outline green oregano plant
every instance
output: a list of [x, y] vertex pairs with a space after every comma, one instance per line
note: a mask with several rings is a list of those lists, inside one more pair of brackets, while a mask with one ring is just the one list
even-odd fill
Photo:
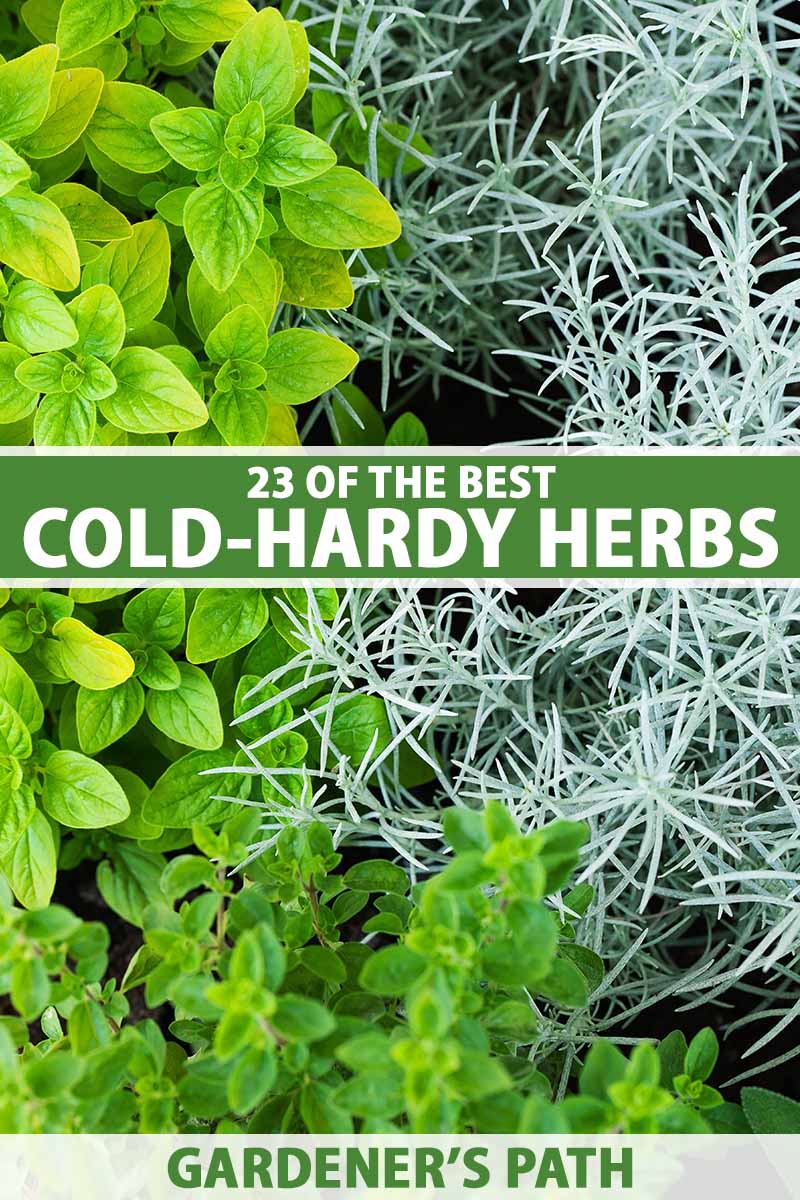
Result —
[[99, 67], [109, 80], [122, 76], [134, 82], [149, 79], [160, 70], [175, 72], [187, 70], [216, 43], [228, 41], [253, 15], [249, 0], [161, 0], [160, 4], [147, 0], [62, 0], [27, 0], [21, 7], [22, 20], [38, 41], [57, 43], [64, 65]]
[[[69, 593], [32, 589], [0, 589], [0, 870], [20, 904], [36, 910], [50, 903], [59, 871], [95, 861], [97, 887], [111, 910], [138, 926], [165, 864], [164, 854], [190, 844], [193, 823], [216, 827], [231, 814], [231, 797], [280, 810], [288, 796], [298, 803], [307, 792], [306, 762], [319, 763], [319, 715], [325, 712], [330, 683], [324, 671], [301, 677], [289, 670], [299, 629], [337, 613], [338, 597], [333, 590], [317, 589], [312, 618], [304, 589], [271, 593], [248, 588], [105, 590], [75, 588]], [[374, 749], [376, 726], [385, 738], [383, 701], [357, 697], [334, 703], [328, 730], [355, 768]], [[256, 692], [265, 710], [251, 718], [249, 693]], [[260, 681], [269, 674], [277, 679], [264, 690]]]
[[603, 964], [576, 941], [572, 915], [592, 902], [583, 886], [564, 893], [563, 916], [544, 902], [544, 893], [566, 886], [586, 830], [563, 821], [522, 836], [501, 804], [492, 802], [482, 814], [455, 808], [448, 822], [453, 861], [438, 877], [412, 887], [403, 869], [385, 859], [366, 859], [344, 870], [329, 831], [320, 824], [285, 829], [269, 852], [234, 876], [258, 817], [242, 807], [216, 831], [197, 824], [192, 833], [197, 853], [179, 855], [164, 866], [142, 915], [143, 939], [120, 979], [107, 978], [109, 931], [100, 923], [82, 921], [61, 904], [25, 913], [0, 892], [0, 992], [8, 997], [13, 1014], [0, 1018], [0, 1132], [434, 1133], [631, 1133], [798, 1132], [798, 1105], [762, 1089], [745, 1089], [741, 1108], [707, 1083], [718, 1059], [717, 1037], [705, 1028], [688, 1043], [678, 1031], [656, 1046], [642, 1041], [628, 1057], [610, 1041], [597, 1040], [564, 1078], [565, 1044], [552, 1040], [552, 1030], [582, 1011], [603, 977]]
[[[288, 236], [318, 248], [335, 251], [356, 247], [380, 246], [397, 239], [401, 230], [395, 214], [374, 186], [352, 168], [335, 168], [336, 156], [328, 143], [286, 121], [308, 83], [308, 47], [301, 25], [285, 21], [278, 11], [267, 7], [235, 37], [220, 59], [214, 82], [214, 109], [187, 107], [150, 115], [144, 111], [152, 135], [168, 157], [194, 176], [199, 186], [182, 189], [179, 200], [168, 193], [163, 203], [180, 206], [183, 227], [197, 265], [209, 283], [219, 291], [226, 291], [259, 239], [278, 231], [278, 220], [263, 204], [267, 195], [280, 197], [280, 214]], [[116, 123], [104, 128], [103, 100], [88, 133], [111, 154], [119, 148]], [[134, 136], [135, 150], [150, 156], [145, 136]], [[138, 124], [136, 104], [125, 112], [127, 122]], [[337, 259], [341, 274], [347, 272], [342, 259]], [[284, 237], [283, 253], [292, 254]]]
[[[304, 28], [271, 7], [257, 13], [243, 0], [213, 0], [197, 5], [171, 0], [154, 6], [125, 2], [97, 5], [28, 1], [23, 16], [32, 33], [49, 41], [0, 66], [0, 296], [4, 339], [0, 344], [0, 439], [10, 444], [73, 445], [155, 444], [218, 445], [298, 444], [293, 408], [323, 395], [349, 377], [359, 357], [338, 339], [311, 327], [291, 327], [305, 310], [347, 308], [355, 299], [345, 253], [384, 245], [400, 237], [400, 220], [376, 187], [351, 166], [339, 167], [329, 143], [298, 126], [295, 113], [309, 82], [309, 50]], [[198, 91], [163, 74], [178, 64], [177, 41], [191, 60], [230, 38], [218, 60], [211, 90], [198, 75]], [[120, 56], [130, 52], [128, 78], [120, 81]]]

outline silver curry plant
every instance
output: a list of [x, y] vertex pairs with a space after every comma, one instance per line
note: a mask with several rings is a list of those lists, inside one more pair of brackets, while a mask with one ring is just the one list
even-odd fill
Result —
[[[664, 1], [432, 0], [424, 5], [388, 0], [292, 0], [291, 13], [303, 19], [312, 42], [312, 92], [316, 105], [339, 109], [325, 134], [336, 146], [347, 128], [362, 127], [364, 168], [390, 195], [403, 220], [405, 240], [380, 256], [358, 253], [353, 263], [360, 303], [337, 319], [364, 355], [383, 360], [382, 407], [388, 402], [390, 377], [407, 391], [432, 385], [437, 395], [464, 382], [483, 390], [491, 407], [507, 392], [551, 420], [554, 436], [565, 426], [578, 437], [630, 441], [687, 438], [686, 412], [699, 405], [701, 440], [734, 440], [752, 435], [765, 443], [785, 429], [770, 400], [765, 421], [763, 391], [783, 382], [773, 375], [764, 381], [735, 359], [747, 348], [748, 323], [763, 324], [779, 348], [794, 329], [780, 271], [791, 270], [793, 252], [778, 245], [790, 208], [791, 179], [775, 177], [791, 162], [799, 117], [800, 31], [785, 0]], [[732, 364], [744, 377], [728, 395], [727, 373]], [[730, 320], [721, 335], [714, 325], [722, 310]], [[697, 329], [708, 332], [698, 360]], [[644, 417], [631, 417], [633, 403], [645, 409]], [[398, 149], [387, 161], [386, 139]]]

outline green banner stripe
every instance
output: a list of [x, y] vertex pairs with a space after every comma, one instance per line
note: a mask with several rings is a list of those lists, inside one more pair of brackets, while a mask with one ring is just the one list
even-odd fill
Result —
[[377, 449], [366, 455], [336, 452], [196, 454], [94, 452], [76, 455], [4, 454], [0, 465], [5, 516], [0, 526], [0, 576], [5, 580], [191, 580], [238, 582], [259, 580], [503, 579], [525, 582], [560, 579], [669, 580], [705, 579], [787, 581], [800, 578], [800, 535], [797, 517], [799, 469], [797, 455], [525, 454], [439, 451], [392, 453]]

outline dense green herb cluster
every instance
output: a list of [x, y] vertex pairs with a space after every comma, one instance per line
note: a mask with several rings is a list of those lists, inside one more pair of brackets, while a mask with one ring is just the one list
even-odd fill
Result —
[[[383, 702], [365, 697], [331, 698], [329, 676], [285, 674], [299, 633], [336, 613], [338, 602], [334, 591], [292, 589], [267, 595], [259, 589], [147, 590], [136, 593], [74, 589], [69, 595], [32, 589], [0, 590], [0, 869], [20, 903], [35, 910], [50, 902], [58, 864], [71, 869], [86, 859], [99, 861], [96, 883], [109, 908], [137, 926], [143, 909], [157, 890], [165, 853], [190, 843], [193, 823], [216, 825], [230, 815], [230, 799], [215, 799], [220, 791], [239, 801], [250, 798], [279, 812], [287, 802], [300, 803], [307, 790], [306, 765], [319, 763], [321, 737], [332, 739], [353, 769], [386, 738]], [[247, 694], [255, 688], [263, 711], [244, 721]], [[287, 696], [273, 683], [264, 690], [260, 680], [270, 674], [293, 691]], [[229, 776], [236, 763], [244, 773]]]
[[[0, 441], [46, 445], [147, 444], [216, 445], [296, 444], [294, 408], [331, 390], [351, 373], [359, 357], [338, 339], [311, 327], [272, 328], [277, 313], [290, 305], [306, 310], [347, 308], [355, 296], [343, 251], [382, 246], [400, 237], [400, 221], [378, 189], [353, 167], [339, 165], [330, 144], [296, 124], [295, 113], [309, 82], [309, 46], [303, 27], [270, 7], [257, 14], [245, 0], [213, 0], [201, 5], [172, 0], [156, 5], [28, 2], [21, 15], [31, 34], [44, 43], [0, 65], [0, 263], [6, 270], [0, 285], [4, 342], [0, 342]], [[215, 67], [212, 105], [189, 86], [158, 74], [193, 64], [211, 45], [231, 39]]]
[[[385, 860], [364, 860], [343, 873], [330, 834], [322, 825], [286, 830], [238, 888], [225, 873], [241, 856], [254, 815], [244, 809], [216, 832], [198, 825], [193, 834], [201, 853], [174, 857], [159, 877], [157, 894], [143, 910], [144, 940], [120, 981], [104, 981], [109, 937], [103, 925], [82, 922], [60, 905], [25, 914], [4, 899], [0, 911], [1, 987], [18, 1015], [0, 1023], [1, 1128], [6, 1132], [160, 1132], [204, 1126], [222, 1132], [366, 1132], [547, 1131], [705, 1132], [715, 1112], [722, 1128], [747, 1129], [745, 1116], [705, 1083], [716, 1064], [717, 1041], [708, 1029], [687, 1045], [677, 1033], [656, 1049], [641, 1043], [628, 1060], [609, 1043], [595, 1043], [579, 1073], [577, 1091], [563, 1099], [557, 1080], [560, 1061], [541, 1036], [553, 1012], [582, 1005], [602, 974], [600, 961], [574, 941], [573, 925], [543, 904], [542, 896], [566, 883], [586, 831], [564, 822], [522, 837], [502, 806], [494, 803], [483, 816], [455, 809], [447, 825], [455, 856], [445, 872], [411, 892], [404, 871]], [[792, 1103], [769, 1098], [760, 1128], [781, 1113], [797, 1127]], [[129, 1022], [130, 998], [141, 986], [154, 1017]], [[565, 913], [588, 903], [586, 888], [565, 895]], [[155, 1018], [165, 1004], [173, 1011], [168, 1029]], [[357, 922], [367, 941], [350, 940], [346, 934]], [[368, 942], [377, 935], [386, 944], [374, 951]], [[518, 954], [518, 939], [524, 936], [528, 954]]]

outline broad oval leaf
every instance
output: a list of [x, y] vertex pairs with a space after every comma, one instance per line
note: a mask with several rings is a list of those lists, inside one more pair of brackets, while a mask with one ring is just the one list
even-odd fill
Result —
[[267, 350], [268, 342], [267, 327], [258, 311], [251, 305], [241, 305], [221, 319], [206, 340], [206, 352], [211, 362], [222, 363], [230, 359], [242, 359], [254, 362], [261, 362]]
[[0, 259], [22, 275], [39, 283], [59, 291], [70, 291], [77, 287], [80, 279], [80, 260], [76, 241], [68, 221], [52, 201], [22, 186], [0, 199]]
[[240, 269], [253, 250], [261, 230], [264, 210], [260, 194], [246, 190], [232, 192], [222, 182], [214, 181], [201, 186], [188, 199], [184, 209], [184, 230], [198, 266], [209, 283], [218, 291], [224, 291], [235, 281]]
[[42, 801], [45, 811], [53, 818], [69, 828], [93, 829], [106, 827], [124, 819], [129, 815], [129, 805], [122, 787], [106, 768], [84, 755], [73, 751], [59, 750], [50, 756], [46, 765]]
[[233, 388], [227, 391], [214, 393], [209, 402], [209, 413], [215, 426], [228, 446], [257, 446], [278, 444], [272, 436], [267, 443], [269, 423], [269, 403], [265, 394], [260, 391]]
[[133, 228], [129, 237], [106, 247], [84, 270], [83, 285], [85, 289], [98, 284], [106, 284], [112, 288], [122, 303], [128, 327], [133, 330], [152, 322], [163, 308], [168, 289], [171, 263], [170, 241], [166, 227], [162, 221], [154, 219], [138, 223]]
[[0, 647], [0, 697], [8, 701], [20, 716], [31, 732], [35, 732], [42, 726], [44, 718], [44, 709], [35, 685], [26, 672], [8, 651]]
[[44, 397], [37, 410], [33, 429], [35, 446], [91, 446], [97, 424], [95, 403], [74, 393], [54, 392]]
[[144, 690], [137, 679], [130, 678], [118, 686], [102, 691], [95, 691], [82, 687], [78, 689], [76, 708], [77, 731], [81, 748], [85, 754], [95, 755], [121, 738], [136, 725], [144, 710]]
[[32, 752], [32, 745], [30, 732], [22, 717], [7, 699], [0, 695], [0, 755], [22, 760], [29, 758]]
[[12, 287], [4, 308], [4, 331], [8, 340], [33, 354], [64, 349], [72, 346], [78, 341], [78, 331], [67, 308], [52, 290], [36, 282], [23, 280]]
[[158, 9], [158, 16], [164, 27], [179, 41], [200, 44], [228, 41], [253, 17], [253, 9], [247, 0], [163, 0]]
[[0, 779], [0, 860], [13, 852], [14, 848], [29, 826], [36, 811], [35, 799], [30, 788], [24, 785], [16, 788], [5, 785]]
[[336, 155], [328, 143], [308, 132], [291, 125], [273, 125], [268, 129], [259, 156], [258, 179], [267, 186], [281, 188], [302, 183], [318, 176], [331, 169], [336, 164]]
[[102, 360], [111, 360], [121, 351], [126, 333], [125, 314], [120, 300], [113, 288], [101, 283], [87, 289], [68, 305], [68, 311], [75, 324], [78, 334], [75, 352], [87, 356], [94, 356]]
[[23, 907], [33, 910], [45, 908], [49, 903], [55, 886], [57, 858], [55, 841], [50, 823], [45, 815], [37, 809], [22, 835], [11, 850], [0, 858], [0, 867], [16, 898]]
[[67, 59], [91, 49], [120, 31], [133, 19], [137, 10], [136, 0], [103, 0], [99, 4], [89, 3], [85, 0], [64, 0], [59, 13], [56, 40], [63, 58]]
[[106, 83], [92, 119], [85, 134], [104, 155], [127, 170], [142, 174], [158, 172], [169, 164], [170, 157], [154, 136], [150, 124], [153, 118], [163, 113], [173, 111], [171, 102], [155, 90], [135, 83], [112, 82]]
[[258, 101], [264, 111], [266, 119], [271, 121], [289, 111], [294, 102], [295, 68], [291, 41], [284, 18], [276, 8], [266, 8], [251, 19], [234, 37], [220, 59], [214, 82], [215, 108], [229, 116], [238, 113], [252, 100]]
[[22, 147], [26, 156], [35, 159], [47, 159], [62, 154], [79, 139], [87, 127], [97, 107], [104, 85], [104, 78], [102, 72], [93, 67], [75, 67], [69, 70], [57, 71], [53, 79], [49, 106], [44, 120], [34, 133], [26, 139]]
[[182, 662], [179, 666], [181, 677], [180, 687], [167, 691], [153, 691], [148, 694], [146, 702], [147, 715], [155, 727], [179, 744], [202, 750], [215, 750], [222, 746], [224, 734], [217, 695], [206, 673], [198, 667]]
[[255, 640], [263, 630], [268, 620], [268, 607], [260, 589], [236, 588], [209, 588], [200, 592], [188, 624], [186, 654], [191, 663], [204, 663], [214, 661], [233, 653]]
[[156, 139], [173, 160], [193, 172], [203, 172], [211, 170], [217, 165], [224, 151], [225, 120], [222, 115], [209, 109], [189, 107], [163, 113], [151, 119], [150, 127]]
[[59, 643], [63, 665], [69, 677], [82, 686], [96, 691], [100, 691], [118, 686], [132, 675], [134, 668], [133, 659], [124, 647], [96, 633], [76, 618], [69, 617], [60, 619], [53, 627], [53, 633]]
[[38, 397], [38, 392], [21, 383], [16, 376], [17, 367], [28, 361], [28, 355], [23, 349], [6, 342], [0, 342], [0, 424], [5, 425], [21, 420], [30, 414], [35, 407]]
[[10, 61], [0, 64], [0, 139], [12, 142], [33, 134], [45, 119], [50, 102], [51, 90], [58, 59], [58, 48], [53, 45], [42, 45]]
[[170, 766], [155, 783], [145, 804], [143, 814], [146, 820], [167, 828], [187, 828], [196, 823], [213, 825], [232, 815], [233, 809], [230, 801], [213, 797], [239, 797], [249, 785], [248, 778], [230, 773], [225, 774], [203, 775], [205, 771], [230, 768], [232, 755], [226, 748], [215, 751], [197, 751], [186, 755]]
[[395, 242], [402, 232], [399, 218], [389, 203], [372, 183], [352, 168], [338, 166], [297, 187], [286, 187], [280, 192], [282, 214], [287, 227], [294, 236], [310, 245], [330, 249], [346, 249], [380, 247]]
[[44, 193], [62, 212], [71, 226], [75, 238], [81, 241], [102, 243], [130, 238], [133, 230], [126, 217], [104, 198], [82, 184], [70, 182], [54, 185]]
[[341, 252], [336, 250], [325, 250], [307, 245], [282, 229], [270, 239], [270, 249], [283, 267], [283, 284], [281, 299], [285, 302], [301, 307], [324, 309], [348, 308], [354, 300], [354, 291], [348, 268]]
[[281, 286], [279, 273], [275, 261], [257, 245], [242, 266], [230, 287], [222, 290], [216, 290], [206, 279], [196, 263], [192, 262], [187, 279], [187, 294], [192, 317], [199, 334], [204, 341], [223, 317], [241, 305], [248, 304], [259, 313], [268, 327], [277, 306]]
[[201, 427], [207, 421], [207, 409], [200, 396], [180, 370], [165, 356], [145, 347], [130, 347], [123, 350], [111, 365], [117, 380], [117, 390], [113, 395], [100, 402], [100, 408], [107, 420], [119, 428], [135, 434], [167, 433]]
[[154, 643], [166, 650], [173, 650], [182, 640], [186, 625], [184, 589], [180, 588], [166, 589], [144, 589], [130, 600], [123, 611], [122, 621], [125, 629], [141, 638], [146, 642]]
[[274, 402], [286, 404], [300, 404], [314, 399], [346, 378], [358, 364], [358, 354], [338, 339], [307, 329], [281, 330], [271, 338], [263, 364], [267, 372], [267, 388], [270, 399]]

